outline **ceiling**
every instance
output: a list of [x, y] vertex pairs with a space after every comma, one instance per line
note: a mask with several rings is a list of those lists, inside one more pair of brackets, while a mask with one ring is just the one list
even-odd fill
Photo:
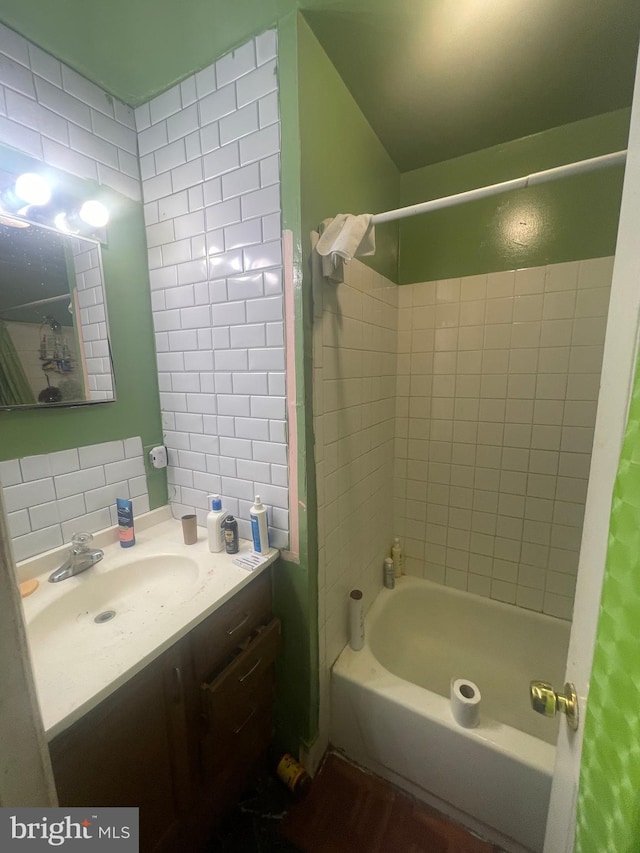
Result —
[[531, 2], [500, 0], [406, 0], [398, 5], [402, 14], [318, 10], [305, 12], [306, 19], [400, 171], [407, 171], [631, 104], [640, 24], [639, 0], [535, 0]]
[[118, 0], [87, 6], [86, 0], [2, 0], [0, 19], [134, 107], [173, 84], [298, 6], [401, 172], [630, 105], [640, 28], [639, 0], [540, 0], [527, 3], [510, 0], [182, 0]]

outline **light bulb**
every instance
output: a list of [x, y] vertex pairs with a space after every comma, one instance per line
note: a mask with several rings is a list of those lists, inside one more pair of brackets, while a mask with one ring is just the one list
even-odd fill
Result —
[[74, 234], [78, 234], [78, 228], [74, 229], [69, 222], [66, 213], [60, 211], [54, 218], [54, 224], [57, 229], [65, 233]]
[[83, 222], [95, 228], [102, 228], [109, 222], [109, 213], [107, 209], [101, 202], [95, 200], [91, 200], [84, 203], [80, 208], [79, 215]]
[[15, 185], [15, 193], [18, 198], [28, 204], [39, 206], [45, 205], [51, 200], [51, 188], [47, 180], [42, 176], [35, 173], [24, 173], [17, 178]]

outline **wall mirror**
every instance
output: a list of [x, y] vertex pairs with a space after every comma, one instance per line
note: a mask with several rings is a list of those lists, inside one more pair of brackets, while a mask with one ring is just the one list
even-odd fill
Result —
[[100, 242], [70, 233], [65, 233], [30, 220], [25, 216], [5, 216], [0, 208], [0, 409], [64, 407], [115, 400], [115, 384], [111, 358]]

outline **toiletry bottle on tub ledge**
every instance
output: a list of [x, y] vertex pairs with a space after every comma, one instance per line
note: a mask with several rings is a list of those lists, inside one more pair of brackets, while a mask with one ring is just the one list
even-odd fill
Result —
[[395, 537], [392, 545], [391, 554], [394, 566], [394, 574], [396, 578], [400, 578], [403, 573], [404, 568], [403, 563], [403, 555], [399, 537]]

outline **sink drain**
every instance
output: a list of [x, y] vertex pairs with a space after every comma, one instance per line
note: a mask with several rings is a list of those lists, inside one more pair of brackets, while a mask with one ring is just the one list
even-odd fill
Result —
[[116, 615], [116, 610], [108, 610], [99, 614], [94, 618], [94, 622], [99, 624], [107, 622], [114, 618]]

